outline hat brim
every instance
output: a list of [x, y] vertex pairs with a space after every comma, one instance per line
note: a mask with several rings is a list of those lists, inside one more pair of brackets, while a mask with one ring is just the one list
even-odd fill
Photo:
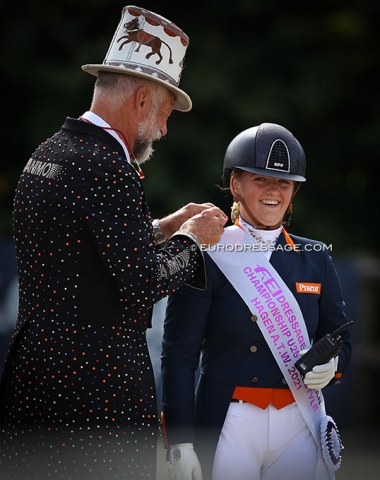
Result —
[[95, 76], [102, 71], [122, 74], [145, 78], [153, 82], [158, 83], [171, 91], [174, 95], [174, 103], [173, 108], [176, 110], [186, 112], [191, 110], [192, 106], [192, 102], [189, 96], [185, 92], [163, 80], [153, 77], [152, 75], [130, 69], [120, 66], [116, 66], [100, 64], [86, 64], [81, 67], [83, 71]]
[[298, 182], [305, 182], [306, 178], [302, 176], [298, 175], [295, 175], [290, 173], [273, 170], [256, 168], [235, 166], [237, 167], [233, 167], [235, 168], [253, 173], [262, 175], [270, 177], [290, 180]]

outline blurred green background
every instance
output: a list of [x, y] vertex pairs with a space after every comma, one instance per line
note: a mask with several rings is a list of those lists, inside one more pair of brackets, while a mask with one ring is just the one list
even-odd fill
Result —
[[[380, 419], [376, 412], [380, 399], [380, 326], [378, 319], [380, 305], [379, 196], [380, 106], [379, 76], [380, 72], [380, 3], [376, 0], [321, 0], [317, 2], [268, 0], [202, 1], [185, 2], [140, 0], [136, 4], [158, 13], [176, 23], [190, 38], [181, 86], [193, 99], [193, 110], [188, 113], [175, 112], [170, 119], [168, 137], [157, 144], [153, 159], [144, 166], [146, 194], [154, 217], [161, 217], [189, 202], [212, 201], [229, 213], [231, 199], [220, 191], [223, 157], [228, 144], [240, 130], [265, 122], [279, 123], [292, 131], [304, 147], [307, 159], [307, 181], [295, 198], [293, 221], [289, 231], [333, 245], [333, 255], [339, 268], [351, 318], [355, 320], [353, 363], [343, 391], [342, 407], [336, 404], [333, 409], [341, 423], [351, 428], [346, 436], [355, 446], [348, 455], [345, 479], [349, 478], [356, 449], [356, 430], [367, 432], [360, 447], [379, 450]], [[1, 21], [2, 145], [0, 168], [0, 239], [11, 239], [11, 214], [14, 191], [20, 173], [36, 146], [60, 128], [66, 116], [78, 117], [90, 107], [94, 78], [80, 70], [81, 64], [102, 62], [120, 19], [122, 7], [128, 2], [116, 0], [66, 0], [22, 2], [0, 0]]]
[[[367, 0], [302, 2], [298, 1], [250, 0], [191, 2], [175, 2], [146, 0], [137, 4], [157, 12], [178, 24], [191, 37], [181, 86], [191, 96], [194, 106], [190, 113], [175, 112], [169, 123], [169, 133], [166, 139], [156, 145], [156, 154], [145, 168], [147, 193], [154, 216], [162, 216], [190, 201], [214, 201], [228, 211], [230, 202], [216, 187], [220, 182], [224, 152], [231, 139], [241, 130], [263, 122], [279, 123], [292, 131], [304, 147], [307, 157], [307, 182], [296, 198], [292, 231], [333, 244], [334, 253], [345, 254], [358, 251], [378, 255], [376, 228], [379, 208], [377, 176], [379, 172], [380, 91], [378, 87], [380, 66], [379, 1]], [[2, 96], [3, 137], [0, 170], [0, 234], [9, 234], [11, 230], [10, 215], [14, 191], [19, 173], [38, 143], [59, 129], [66, 115], [77, 117], [90, 106], [94, 78], [80, 70], [83, 63], [99, 63], [103, 60], [126, 1], [106, 0], [68, 0], [21, 2], [1, 2]]]

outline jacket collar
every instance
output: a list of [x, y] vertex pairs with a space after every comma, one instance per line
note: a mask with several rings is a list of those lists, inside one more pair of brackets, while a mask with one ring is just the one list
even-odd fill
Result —
[[288, 276], [294, 268], [294, 264], [299, 257], [299, 253], [294, 247], [294, 242], [284, 228], [281, 233], [277, 243], [281, 247], [272, 252], [270, 259], [270, 262], [274, 268], [278, 271], [282, 278], [284, 278]]
[[112, 149], [116, 151], [125, 158], [125, 153], [122, 147], [118, 141], [111, 135], [106, 131], [100, 127], [96, 125], [80, 120], [68, 117], [67, 117], [62, 127], [62, 129], [71, 131], [100, 138], [108, 144], [112, 146]]

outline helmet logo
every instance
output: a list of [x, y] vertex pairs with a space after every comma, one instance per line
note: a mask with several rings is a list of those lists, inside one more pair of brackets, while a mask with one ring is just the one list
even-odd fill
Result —
[[267, 159], [265, 169], [273, 170], [290, 173], [290, 157], [288, 148], [284, 141], [277, 139], [272, 143]]

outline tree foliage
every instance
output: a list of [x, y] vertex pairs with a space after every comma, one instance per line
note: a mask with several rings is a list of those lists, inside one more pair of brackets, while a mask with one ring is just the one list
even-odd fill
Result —
[[[363, 251], [377, 254], [376, 235], [379, 198], [376, 186], [378, 173], [377, 146], [380, 128], [379, 54], [380, 44], [377, 21], [380, 7], [376, 0], [356, 0], [346, 1], [322, 0], [313, 3], [296, 1], [254, 0], [191, 2], [185, 3], [147, 0], [137, 3], [175, 22], [189, 35], [190, 41], [181, 86], [192, 97], [194, 107], [190, 113], [175, 112], [170, 119], [168, 137], [157, 144], [153, 159], [144, 167], [147, 196], [154, 216], [162, 216], [190, 201], [212, 201], [228, 212], [231, 200], [216, 185], [221, 183], [222, 166], [225, 149], [234, 136], [242, 130], [264, 122], [279, 123], [293, 132], [305, 149], [307, 160], [307, 181], [295, 199], [292, 232], [334, 244], [334, 253], [345, 254]], [[124, 2], [112, 0], [70, 0], [50, 2], [36, 0], [22, 4], [7, 2], [1, 4], [2, 19], [3, 153], [0, 169], [0, 234], [10, 234], [13, 193], [19, 174], [37, 144], [58, 130], [66, 116], [78, 116], [90, 106], [94, 78], [80, 71], [83, 63], [99, 63], [103, 60], [119, 20]]]

